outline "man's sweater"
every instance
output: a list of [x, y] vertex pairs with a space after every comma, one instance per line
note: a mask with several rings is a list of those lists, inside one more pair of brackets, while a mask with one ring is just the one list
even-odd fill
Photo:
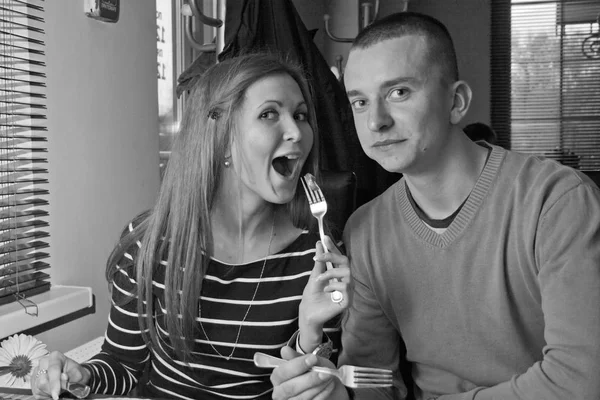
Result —
[[[436, 234], [420, 220], [408, 199], [405, 181], [401, 180], [376, 199], [357, 210], [347, 224], [344, 237], [355, 282], [354, 302], [343, 325], [341, 364], [368, 365], [398, 369], [404, 357], [411, 363], [417, 399], [437, 398], [441, 400], [486, 399], [600, 399], [600, 190], [586, 176], [555, 162], [512, 152], [493, 146], [488, 161], [469, 197], [456, 217], [443, 234]], [[382, 391], [363, 398], [392, 398]]]

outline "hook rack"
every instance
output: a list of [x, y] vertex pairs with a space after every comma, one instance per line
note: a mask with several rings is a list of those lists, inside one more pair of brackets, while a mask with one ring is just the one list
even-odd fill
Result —
[[[365, 2], [361, 3], [362, 13], [362, 17], [360, 31], [377, 19], [378, 14], [379, 10], [379, 0], [375, 0], [374, 5], [370, 2]], [[348, 43], [353, 41], [353, 38], [341, 38], [336, 36], [330, 31], [329, 22], [331, 18], [329, 14], [326, 14], [323, 16], [325, 28], [325, 31], [328, 37], [332, 40], [338, 42], [343, 42]], [[374, 12], [372, 17], [371, 15], [371, 10], [374, 6]]]
[[[214, 52], [218, 53], [223, 50], [224, 44], [224, 29], [217, 29], [217, 35], [215, 43], [211, 43], [205, 44], [198, 42], [194, 36], [193, 29], [193, 17], [196, 17], [201, 23], [215, 28], [219, 28], [223, 26], [223, 21], [222, 19], [210, 17], [204, 14], [196, 2], [199, 0], [189, 0], [189, 3], [184, 3], [181, 9], [181, 13], [185, 18], [185, 34], [193, 48], [201, 52]], [[213, 0], [213, 4], [216, 5], [217, 13], [218, 16], [225, 16], [225, 0]]]

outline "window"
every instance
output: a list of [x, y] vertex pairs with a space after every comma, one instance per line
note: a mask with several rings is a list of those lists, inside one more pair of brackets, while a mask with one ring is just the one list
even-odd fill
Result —
[[182, 99], [177, 99], [176, 92], [177, 77], [182, 68], [182, 49], [180, 43], [182, 43], [181, 14], [181, 5], [179, 1], [171, 0], [156, 0], [157, 36], [157, 73], [158, 95], [159, 127], [159, 143], [160, 169], [162, 177], [169, 157], [173, 139], [178, 130], [182, 111]]
[[163, 175], [171, 153], [172, 144], [180, 125], [187, 94], [185, 90], [177, 96], [177, 85], [181, 75], [196, 59], [201, 52], [211, 51], [204, 47], [203, 38], [214, 38], [216, 34], [216, 29], [208, 25], [204, 25], [198, 15], [200, 10], [211, 16], [216, 15], [220, 6], [224, 6], [224, 0], [156, 0], [157, 36], [157, 69], [158, 91], [159, 133], [159, 148], [161, 177]]
[[36, 307], [29, 308], [27, 297], [49, 290], [50, 286], [48, 273], [49, 264], [43, 260], [48, 259], [47, 204], [46, 134], [46, 116], [44, 32], [44, 9], [42, 0], [0, 0], [0, 216], [0, 304], [18, 301], [29, 311], [36, 313]]
[[600, 28], [597, 21], [600, 11], [600, 0], [492, 0], [492, 102], [492, 125], [498, 133], [500, 144], [513, 150], [546, 156], [578, 169], [587, 170], [600, 170]]

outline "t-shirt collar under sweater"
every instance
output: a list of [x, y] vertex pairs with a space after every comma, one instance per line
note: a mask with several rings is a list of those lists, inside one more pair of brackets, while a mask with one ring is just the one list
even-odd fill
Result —
[[418, 215], [410, 201], [407, 187], [403, 178], [397, 188], [396, 192], [401, 209], [408, 222], [416, 234], [433, 245], [440, 247], [445, 247], [451, 244], [454, 239], [464, 230], [479, 209], [497, 174], [506, 152], [501, 147], [495, 146], [491, 146], [491, 152], [482, 172], [478, 179], [469, 196], [452, 222], [442, 234], [437, 233], [426, 225]]

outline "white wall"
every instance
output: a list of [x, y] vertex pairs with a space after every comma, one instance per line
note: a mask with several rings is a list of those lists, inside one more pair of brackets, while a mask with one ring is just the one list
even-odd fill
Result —
[[491, 0], [447, 0], [443, 1], [437, 0], [410, 0], [408, 10], [428, 14], [438, 19], [446, 25], [453, 39], [457, 54], [460, 77], [469, 83], [473, 91], [473, 100], [469, 111], [463, 122], [463, 126], [471, 122], [479, 122], [490, 123], [490, 66]]
[[127, 220], [152, 205], [159, 187], [158, 150], [155, 4], [150, 0], [121, 0], [120, 20], [115, 24], [92, 20], [83, 14], [83, 0], [53, 1], [44, 2], [46, 9], [49, 150], [51, 275], [53, 284], [91, 286], [96, 297], [96, 313], [65, 324], [36, 336], [51, 349], [65, 351], [104, 333], [109, 305], [107, 285], [104, 275], [106, 260]]

